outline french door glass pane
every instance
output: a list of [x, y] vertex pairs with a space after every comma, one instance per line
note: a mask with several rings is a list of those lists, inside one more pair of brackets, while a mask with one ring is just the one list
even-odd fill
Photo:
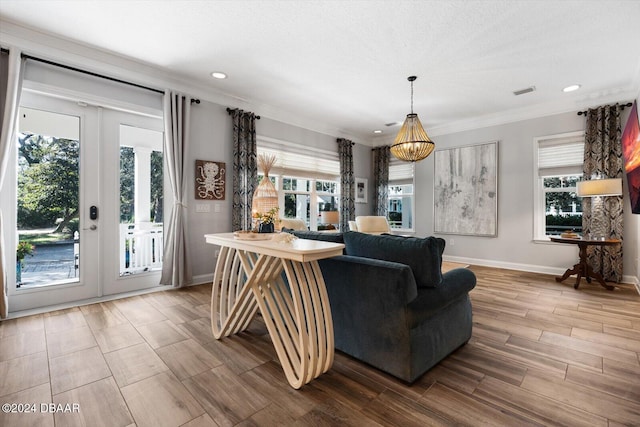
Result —
[[26, 108], [20, 108], [20, 115], [17, 156], [18, 167], [17, 218], [18, 245], [16, 249], [16, 287], [25, 288], [79, 281], [79, 195], [80, 117]]
[[156, 271], [162, 269], [163, 242], [163, 154], [161, 150], [162, 136], [161, 132], [121, 125], [120, 140], [120, 240], [119, 244], [120, 276]]

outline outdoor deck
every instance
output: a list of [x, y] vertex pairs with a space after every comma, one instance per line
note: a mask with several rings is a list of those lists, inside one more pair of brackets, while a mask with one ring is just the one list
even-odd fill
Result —
[[75, 266], [73, 241], [59, 243], [48, 245], [38, 245], [32, 256], [28, 256], [24, 259], [22, 271], [22, 283], [21, 287], [27, 287], [50, 282], [66, 280], [75, 278], [77, 273]]

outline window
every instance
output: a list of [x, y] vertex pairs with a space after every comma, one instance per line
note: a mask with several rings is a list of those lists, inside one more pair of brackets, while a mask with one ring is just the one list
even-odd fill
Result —
[[387, 216], [391, 228], [395, 230], [414, 231], [413, 219], [414, 213], [414, 163], [392, 162], [389, 167], [388, 202], [388, 211]]
[[303, 147], [298, 144], [280, 141], [265, 137], [258, 137], [258, 155], [263, 154], [276, 155], [277, 161], [270, 173], [270, 177], [279, 193], [280, 218], [298, 218], [303, 220], [311, 230], [317, 230], [319, 226], [323, 225], [320, 219], [320, 211], [339, 210], [340, 189], [339, 180], [339, 162], [337, 158], [337, 153], [310, 147]]
[[311, 225], [311, 180], [289, 177], [282, 177], [282, 181], [283, 185], [282, 189], [278, 189], [279, 193], [284, 193], [284, 203], [280, 202], [280, 216], [284, 218], [298, 218], [304, 220], [308, 227]]
[[566, 231], [573, 231], [580, 232], [582, 228], [582, 200], [576, 193], [577, 182], [582, 181], [582, 167], [584, 155], [584, 131], [568, 133], [538, 138], [534, 139], [536, 170], [534, 196], [534, 240], [548, 240], [548, 235], [556, 235]]

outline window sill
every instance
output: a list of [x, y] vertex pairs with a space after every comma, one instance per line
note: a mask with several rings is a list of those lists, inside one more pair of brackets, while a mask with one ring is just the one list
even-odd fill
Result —
[[411, 235], [415, 234], [415, 230], [413, 229], [391, 229], [390, 232], [390, 234], [399, 235], [406, 235], [410, 234]]
[[536, 244], [548, 244], [555, 245], [558, 243], [553, 242], [547, 237], [545, 238], [535, 238], [531, 241]]

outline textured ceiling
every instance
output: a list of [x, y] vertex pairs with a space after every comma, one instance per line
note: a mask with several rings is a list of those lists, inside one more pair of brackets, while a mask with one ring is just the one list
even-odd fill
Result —
[[[182, 78], [250, 103], [258, 113], [280, 119], [301, 117], [367, 141], [383, 141], [393, 136], [398, 128], [384, 127], [385, 123], [402, 121], [410, 108], [410, 87], [406, 76], [416, 75], [414, 108], [428, 131], [440, 131], [458, 123], [480, 123], [482, 118], [523, 117], [580, 109], [607, 102], [632, 100], [640, 91], [640, 1], [186, 1], [61, 1], [1, 0], [0, 18], [70, 39], [171, 71]], [[230, 75], [226, 80], [213, 80], [208, 74], [217, 69]], [[578, 92], [562, 93], [562, 88], [575, 82], [583, 86]], [[511, 92], [534, 85], [537, 91], [516, 97]], [[386, 131], [381, 137], [372, 137], [374, 128]]]

